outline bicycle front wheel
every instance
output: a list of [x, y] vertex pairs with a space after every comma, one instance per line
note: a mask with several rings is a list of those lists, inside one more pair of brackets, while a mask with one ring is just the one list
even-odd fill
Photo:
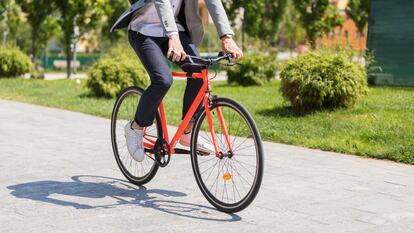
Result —
[[[217, 146], [223, 156], [217, 157], [211, 149], [214, 147], [209, 125], [205, 109], [197, 117], [191, 139], [191, 158], [193, 170], [197, 183], [201, 191], [208, 201], [219, 210], [224, 212], [231, 213], [237, 212], [246, 208], [254, 199], [259, 191], [262, 179], [264, 166], [262, 144], [260, 135], [255, 123], [249, 113], [239, 104], [231, 99], [223, 98], [216, 99], [210, 108]], [[210, 154], [206, 153], [206, 148], [210, 148]], [[229, 136], [226, 138], [225, 133], [226, 129]]]

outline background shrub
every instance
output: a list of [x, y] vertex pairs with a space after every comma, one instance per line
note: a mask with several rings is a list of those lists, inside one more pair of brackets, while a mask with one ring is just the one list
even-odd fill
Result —
[[263, 85], [268, 82], [272, 79], [276, 77], [277, 67], [276, 60], [274, 56], [268, 56], [257, 54], [253, 55], [247, 55], [241, 60], [242, 66], [237, 66], [227, 70], [228, 83], [236, 83], [240, 85], [246, 86], [251, 85]]
[[104, 57], [88, 70], [89, 79], [87, 81], [87, 85], [90, 90], [95, 96], [112, 98], [115, 97], [124, 89], [131, 86], [139, 86], [144, 88], [149, 84], [149, 79], [146, 71], [135, 54], [126, 46], [114, 48], [108, 55]]
[[281, 81], [281, 91], [284, 97], [289, 100], [296, 111], [303, 112], [325, 109], [331, 109], [339, 107], [348, 107], [353, 105], [357, 99], [366, 93], [367, 89], [367, 76], [365, 71], [360, 64], [352, 61], [352, 59], [346, 51], [331, 51], [322, 50], [318, 51], [313, 51], [288, 61], [284, 66], [280, 75]]
[[32, 65], [30, 58], [25, 54], [23, 52], [16, 48], [0, 47], [0, 77], [15, 77], [20, 76], [31, 71]]

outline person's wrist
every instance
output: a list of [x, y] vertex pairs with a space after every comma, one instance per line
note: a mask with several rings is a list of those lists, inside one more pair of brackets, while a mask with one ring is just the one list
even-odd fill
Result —
[[234, 38], [233, 37], [233, 35], [231, 34], [226, 34], [222, 36], [219, 38], [223, 41], [230, 39]]
[[170, 39], [179, 37], [179, 33], [177, 32], [169, 32], [168, 34], [167, 32], [167, 37]]

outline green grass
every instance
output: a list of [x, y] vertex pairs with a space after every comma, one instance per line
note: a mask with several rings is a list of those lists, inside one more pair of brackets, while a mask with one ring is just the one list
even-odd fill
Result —
[[[224, 82], [214, 82], [213, 89], [217, 95], [233, 98], [243, 104], [252, 114], [260, 130], [264, 140], [284, 143], [331, 151], [341, 152], [382, 159], [387, 159], [405, 163], [414, 164], [414, 88], [388, 87], [380, 87], [370, 88], [369, 94], [351, 109], [342, 109], [332, 112], [320, 112], [308, 115], [295, 115], [291, 110], [288, 103], [283, 100], [279, 91], [279, 82], [275, 81], [263, 87], [244, 87], [228, 85]], [[20, 101], [86, 113], [102, 117], [109, 118], [115, 100], [90, 97], [82, 79], [82, 85], [78, 85], [72, 80], [49, 81], [37, 80], [9, 79], [0, 79], [0, 98]], [[182, 101], [186, 81], [176, 81], [165, 99], [168, 124], [176, 125], [180, 122]]]

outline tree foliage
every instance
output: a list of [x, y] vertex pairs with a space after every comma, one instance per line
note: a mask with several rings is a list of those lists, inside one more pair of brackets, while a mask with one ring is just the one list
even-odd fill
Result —
[[291, 49], [295, 49], [297, 45], [304, 42], [305, 36], [305, 32], [300, 22], [299, 15], [295, 7], [294, 6], [292, 1], [288, 1], [284, 15], [282, 20], [280, 24], [280, 28], [279, 37], [280, 43], [284, 43], [283, 45]]
[[277, 39], [277, 33], [279, 28], [279, 24], [282, 18], [287, 2], [287, 0], [258, 0], [254, 1], [246, 0], [232, 0], [228, 1], [224, 4], [230, 19], [235, 23], [238, 15], [243, 11], [243, 31], [248, 35], [253, 37], [260, 38], [266, 41], [271, 44], [275, 43]]
[[10, 35], [10, 39], [9, 40], [13, 45], [16, 44], [17, 35], [19, 28], [19, 27], [22, 22], [21, 14], [21, 10], [17, 3], [13, 0], [7, 0], [3, 2], [2, 2], [0, 6], [0, 11], [2, 11], [2, 15], [0, 19], [4, 20], [6, 27], [6, 31], [2, 32], [7, 34], [5, 35]]
[[[5, 38], [4, 37], [7, 32], [7, 27], [6, 23], [7, 23], [5, 19], [6, 19], [7, 11], [9, 3], [10, 0], [4, 0], [0, 1], [0, 33], [1, 31], [0, 36], [1, 37]], [[4, 43], [6, 41], [3, 41], [3, 45]]]
[[295, 7], [299, 13], [301, 23], [305, 30], [309, 42], [314, 49], [316, 45], [315, 43], [317, 38], [321, 37], [330, 31], [336, 26], [340, 26], [344, 24], [343, 23], [336, 8], [331, 5], [330, 0], [293, 0]]
[[[64, 50], [66, 55], [67, 71], [67, 75], [69, 79], [71, 72], [71, 62], [73, 58], [73, 52], [72, 45], [75, 44], [84, 33], [98, 24], [105, 12], [105, 8], [108, 4], [107, 0], [60, 0], [56, 1], [58, 9], [60, 13], [59, 23], [61, 27], [63, 34], [62, 39]], [[80, 32], [75, 33], [76, 28]]]
[[107, 18], [105, 22], [103, 24], [101, 28], [101, 33], [103, 37], [107, 38], [112, 45], [114, 45], [118, 40], [119, 39], [125, 35], [125, 31], [123, 30], [119, 30], [115, 32], [111, 33], [109, 32], [111, 28], [121, 14], [127, 9], [128, 9], [130, 3], [126, 0], [108, 0], [108, 6], [111, 6], [105, 9], [105, 14]]
[[38, 50], [43, 49], [48, 39], [57, 28], [56, 19], [52, 13], [56, 10], [56, 6], [55, 2], [46, 0], [15, 0], [20, 6], [22, 10], [26, 15], [28, 22], [31, 27], [31, 45], [32, 61], [36, 60]]
[[368, 22], [369, 13], [370, 9], [370, 4], [371, 0], [350, 0], [347, 5], [346, 12], [347, 16], [353, 20], [358, 30], [361, 34], [364, 32], [365, 27]]
[[4, 20], [7, 8], [9, 4], [10, 0], [3, 0], [1, 1], [0, 2], [0, 21]]

